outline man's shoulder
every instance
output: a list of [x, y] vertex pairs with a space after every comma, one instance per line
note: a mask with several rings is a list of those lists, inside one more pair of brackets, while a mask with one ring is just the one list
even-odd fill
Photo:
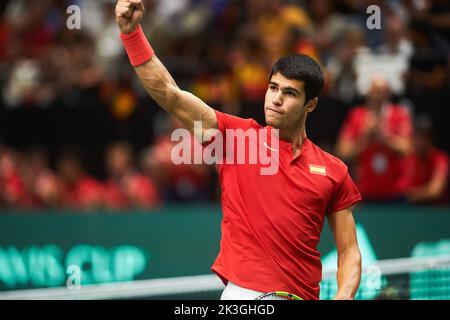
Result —
[[258, 129], [263, 128], [257, 121], [252, 118], [244, 118], [237, 116], [229, 114], [216, 110], [215, 111], [219, 127], [220, 130], [227, 129], [247, 129], [251, 128]]
[[323, 166], [327, 167], [327, 168], [333, 172], [338, 173], [346, 173], [348, 169], [347, 165], [340, 159], [338, 157], [327, 151], [326, 151], [317, 145], [312, 142], [311, 143], [311, 152], [314, 158], [315, 158], [321, 162]]

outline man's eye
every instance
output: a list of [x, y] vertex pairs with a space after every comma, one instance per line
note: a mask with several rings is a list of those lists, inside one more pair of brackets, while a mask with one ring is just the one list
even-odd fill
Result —
[[275, 91], [278, 89], [274, 86], [271, 86], [269, 87], [271, 91]]
[[286, 93], [288, 94], [287, 95], [291, 96], [295, 96], [296, 95], [292, 92], [290, 91]]

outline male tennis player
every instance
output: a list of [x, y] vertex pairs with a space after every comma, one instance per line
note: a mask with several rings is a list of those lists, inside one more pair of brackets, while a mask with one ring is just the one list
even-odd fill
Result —
[[[361, 258], [357, 242], [352, 207], [360, 201], [361, 197], [348, 173], [347, 167], [338, 159], [323, 151], [308, 139], [305, 132], [306, 115], [315, 109], [324, 80], [320, 67], [309, 57], [302, 55], [292, 55], [280, 59], [273, 68], [266, 95], [264, 109], [268, 129], [279, 129], [279, 148], [266, 147], [279, 154], [279, 171], [272, 175], [262, 175], [255, 165], [247, 164], [222, 164], [218, 165], [222, 194], [222, 208], [223, 214], [221, 248], [212, 270], [227, 284], [221, 299], [253, 299], [264, 293], [275, 291], [285, 291], [296, 295], [303, 299], [319, 299], [322, 270], [320, 256], [317, 247], [326, 216], [336, 242], [338, 253], [338, 291], [334, 299], [353, 299], [359, 285], [361, 273]], [[201, 121], [203, 130], [216, 129], [223, 133], [228, 129], [258, 130], [263, 129], [254, 119], [244, 119], [222, 113], [215, 110], [190, 93], [180, 89], [164, 66], [155, 55], [139, 24], [144, 13], [144, 7], [141, 0], [119, 0], [116, 7], [116, 19], [121, 32], [121, 37], [131, 62], [148, 94], [164, 109], [179, 120], [189, 131], [194, 132], [194, 121]]]

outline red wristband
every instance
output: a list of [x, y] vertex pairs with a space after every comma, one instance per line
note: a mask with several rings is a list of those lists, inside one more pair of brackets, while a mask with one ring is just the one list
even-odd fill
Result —
[[143, 64], [149, 60], [154, 56], [154, 51], [147, 39], [140, 25], [138, 25], [136, 29], [132, 32], [128, 34], [120, 34], [122, 41], [131, 63], [135, 67]]

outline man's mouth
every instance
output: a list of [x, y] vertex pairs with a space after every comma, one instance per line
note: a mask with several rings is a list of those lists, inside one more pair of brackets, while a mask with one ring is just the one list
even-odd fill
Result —
[[282, 115], [280, 114], [284, 114], [283, 113], [275, 109], [271, 108], [268, 107], [267, 110], [269, 110], [273, 112]]

